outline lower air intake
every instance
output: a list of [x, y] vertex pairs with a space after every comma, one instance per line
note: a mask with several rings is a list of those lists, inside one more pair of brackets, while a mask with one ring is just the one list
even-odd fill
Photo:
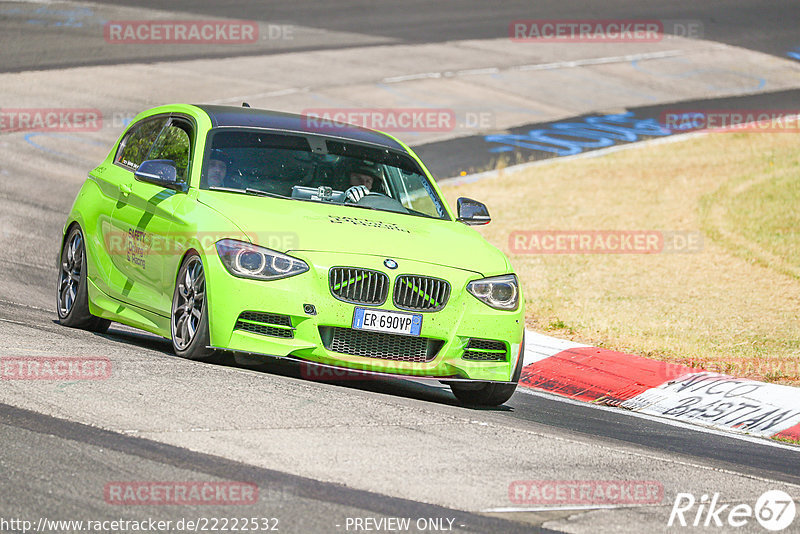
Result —
[[507, 361], [507, 351], [505, 342], [480, 339], [475, 338], [471, 338], [463, 354], [463, 359], [475, 361]]
[[289, 338], [293, 338], [294, 333], [289, 316], [250, 311], [241, 313], [236, 323], [235, 329], [272, 337]]
[[436, 356], [444, 341], [427, 338], [407, 336], [336, 327], [320, 327], [320, 332], [325, 348], [333, 352], [363, 357], [397, 361], [425, 363], [432, 361]]

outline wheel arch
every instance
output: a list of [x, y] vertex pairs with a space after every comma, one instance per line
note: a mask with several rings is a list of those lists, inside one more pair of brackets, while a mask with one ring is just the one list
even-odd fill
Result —
[[[189, 256], [193, 254], [199, 256], [202, 263], [204, 258], [201, 252], [195, 247], [193, 246], [188, 248], [183, 253], [177, 263], [177, 267], [173, 275], [173, 291], [178, 281], [178, 276], [182, 267]], [[204, 269], [205, 271], [205, 264]]]
[[63, 233], [62, 231], [61, 241], [58, 253], [60, 259], [60, 255], [63, 251], [63, 248], [66, 242], [67, 237], [72, 230], [76, 226], [80, 228], [82, 233], [84, 232], [83, 228], [79, 221], [75, 218], [71, 218], [65, 223]]

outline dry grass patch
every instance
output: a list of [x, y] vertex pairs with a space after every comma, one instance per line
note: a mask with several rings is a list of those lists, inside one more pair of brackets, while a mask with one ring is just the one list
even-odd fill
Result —
[[[527, 302], [528, 327], [593, 345], [767, 380], [800, 385], [800, 154], [794, 134], [745, 134], [715, 134], [686, 141], [631, 150], [600, 157], [547, 164], [469, 184], [445, 187], [445, 193], [452, 204], [459, 195], [478, 199], [488, 204], [494, 222], [478, 230], [510, 257], [521, 279]], [[514, 254], [510, 249], [509, 234], [522, 230], [584, 230], [685, 231], [702, 233], [702, 250], [692, 253], [626, 254]]]

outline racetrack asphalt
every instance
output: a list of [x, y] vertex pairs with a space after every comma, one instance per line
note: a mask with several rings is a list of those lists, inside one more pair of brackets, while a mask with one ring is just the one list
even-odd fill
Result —
[[[545, 0], [532, 3], [527, 0], [513, 0], [490, 4], [479, 0], [453, 0], [446, 2], [408, 1], [352, 2], [347, 0], [278, 2], [250, 2], [246, 0], [195, 1], [180, 0], [169, 2], [169, 11], [200, 17], [252, 20], [270, 24], [312, 28], [324, 33], [324, 38], [301, 38], [311, 33], [300, 33], [290, 42], [268, 41], [243, 52], [254, 55], [299, 50], [369, 46], [378, 43], [431, 43], [469, 39], [508, 38], [509, 22], [519, 19], [640, 19], [670, 21], [699, 21], [704, 39], [743, 47], [782, 57], [800, 44], [797, 28], [800, 20], [797, 3], [793, 0], [777, 0], [768, 2], [721, 0], [664, 2], [656, 0], [608, 0], [599, 4], [590, 0]], [[0, 27], [5, 35], [14, 35], [14, 43], [0, 50], [0, 70], [5, 72], [30, 69], [162, 60], [235, 56], [242, 56], [242, 50], [224, 46], [213, 50], [184, 45], [124, 47], [99, 46], [88, 30], [91, 20], [144, 19], [142, 10], [160, 10], [166, 8], [164, 2], [156, 0], [134, 0], [123, 2], [100, 0], [79, 8], [43, 4], [28, 8], [25, 2], [0, 2]], [[122, 7], [130, 8], [126, 17], [112, 16], [113, 10]]]
[[[17, 134], [0, 140], [0, 356], [104, 356], [112, 361], [111, 379], [91, 382], [3, 381], [0, 386], [1, 463], [6, 474], [0, 481], [0, 517], [83, 519], [239, 515], [240, 510], [205, 507], [119, 507], [103, 501], [103, 486], [114, 480], [249, 480], [259, 485], [262, 500], [248, 512], [279, 517], [284, 532], [335, 532], [346, 517], [456, 517], [468, 532], [509, 532], [537, 527], [573, 532], [663, 531], [676, 494], [718, 492], [726, 503], [754, 502], [767, 489], [781, 489], [800, 500], [800, 452], [797, 448], [699, 429], [520, 391], [501, 409], [473, 410], [460, 407], [447, 389], [403, 381], [325, 383], [302, 380], [294, 367], [271, 364], [255, 368], [198, 364], [173, 357], [165, 340], [116, 325], [105, 336], [65, 328], [55, 324], [55, 262], [61, 227], [91, 159], [52, 153], [65, 145], [40, 143], [49, 150], [38, 150]], [[452, 3], [380, 3], [369, 9], [351, 2], [320, 4], [308, 1], [268, 7], [244, 2], [174, 2], [169, 9], [199, 16], [223, 16], [287, 22], [327, 31], [312, 48], [342, 48], [387, 43], [506, 37], [508, 18], [698, 18], [705, 21], [705, 38], [744, 46], [781, 57], [796, 33], [796, 3], [674, 2], [544, 2], [534, 12], [528, 3], [510, 2], [497, 6], [475, 1]], [[29, 9], [29, 3], [0, 3], [0, 24], [14, 24], [14, 44], [26, 53], [16, 56], [14, 46], [0, 50], [0, 70], [10, 71], [173, 58], [218, 57], [231, 52], [186, 48], [164, 51], [89, 46], [63, 26], [33, 27], [8, 9]], [[510, 500], [509, 487], [517, 480], [655, 480], [664, 486], [664, 500], [654, 505], [604, 508], [532, 510]], [[110, 82], [100, 97], [116, 105], [114, 84]], [[159, 10], [163, 3], [128, 3]], [[114, 10], [115, 2], [93, 8]], [[260, 49], [247, 54], [278, 53]], [[740, 531], [759, 531], [756, 524]]]
[[[429, 162], [428, 167], [437, 179], [445, 179], [493, 170], [497, 168], [556, 158], [568, 155], [586, 154], [612, 146], [621, 147], [628, 144], [690, 132], [686, 131], [665, 129], [657, 135], [648, 134], [646, 129], [632, 126], [640, 121], [649, 122], [651, 131], [664, 124], [664, 115], [672, 110], [691, 110], [699, 113], [712, 114], [716, 109], [726, 113], [740, 109], [744, 114], [767, 110], [774, 110], [781, 114], [785, 112], [795, 116], [800, 113], [797, 103], [800, 99], [800, 89], [770, 92], [760, 92], [737, 96], [683, 100], [674, 102], [626, 108], [625, 112], [630, 118], [616, 122], [612, 119], [603, 122], [613, 128], [628, 128], [632, 135], [632, 141], [618, 140], [619, 135], [612, 130], [604, 139], [601, 131], [594, 131], [591, 138], [581, 131], [571, 138], [567, 136], [568, 130], [562, 129], [560, 133], [552, 127], [566, 124], [592, 126], [585, 121], [619, 114], [589, 114], [552, 121], [516, 126], [507, 130], [507, 136], [518, 136], [523, 139], [518, 142], [512, 141], [487, 143], [485, 135], [471, 135], [416, 145], [414, 149], [423, 161]], [[546, 143], [537, 143], [533, 140], [525, 141], [530, 131], [543, 131], [561, 135], [562, 144]], [[492, 152], [501, 147], [506, 150], [500, 152]]]

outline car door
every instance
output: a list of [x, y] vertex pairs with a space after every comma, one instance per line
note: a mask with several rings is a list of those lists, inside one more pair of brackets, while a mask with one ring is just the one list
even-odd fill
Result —
[[108, 198], [110, 204], [102, 209], [107, 215], [102, 224], [102, 240], [100, 244], [105, 252], [98, 264], [102, 272], [97, 281], [98, 287], [113, 298], [120, 300], [128, 283], [126, 262], [130, 261], [128, 249], [128, 228], [121, 227], [113, 218], [114, 211], [119, 204], [127, 199], [130, 192], [130, 185], [133, 179], [133, 172], [146, 157], [168, 120], [169, 116], [164, 115], [146, 118], [131, 125], [123, 137], [114, 156], [112, 165], [105, 165], [91, 172], [104, 192], [104, 198]]
[[127, 160], [131, 167], [128, 173], [128, 179], [121, 187], [120, 196], [112, 215], [113, 225], [125, 244], [125, 254], [119, 256], [118, 267], [124, 278], [122, 286], [118, 288], [120, 300], [138, 307], [168, 317], [171, 309], [171, 294], [172, 280], [165, 280], [165, 266], [172, 263], [171, 255], [179, 254], [172, 231], [175, 211], [186, 198], [186, 194], [163, 186], [135, 179], [133, 165], [137, 167], [144, 160], [167, 159], [175, 162], [179, 180], [187, 183], [192, 151], [193, 130], [189, 120], [172, 116], [165, 120], [148, 150], [144, 152], [145, 141], [141, 149], [134, 149], [129, 153], [135, 160]]

